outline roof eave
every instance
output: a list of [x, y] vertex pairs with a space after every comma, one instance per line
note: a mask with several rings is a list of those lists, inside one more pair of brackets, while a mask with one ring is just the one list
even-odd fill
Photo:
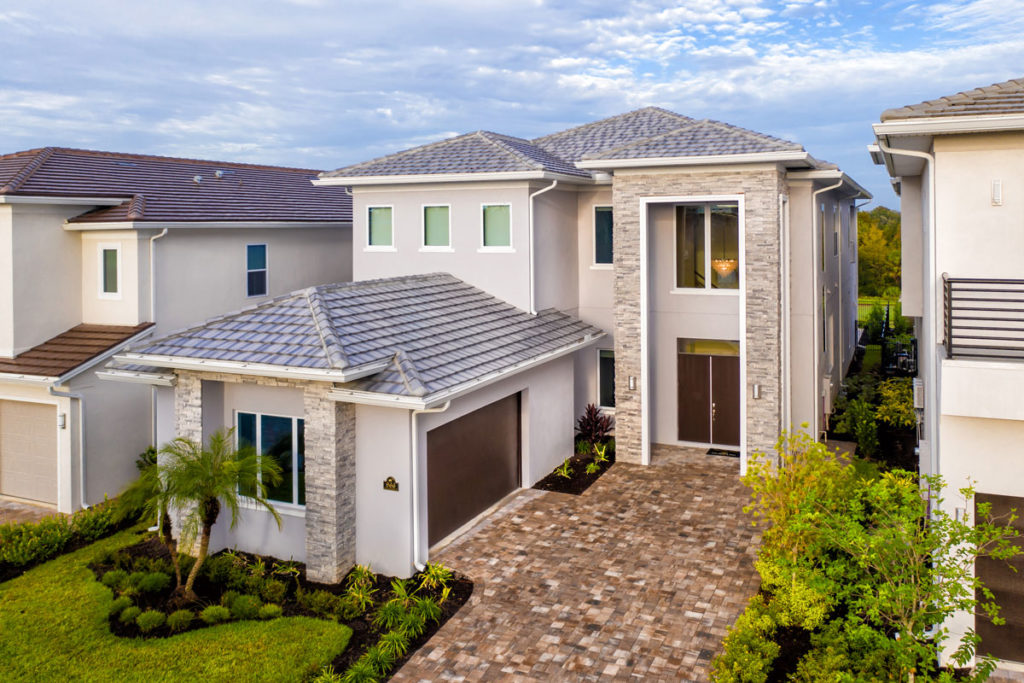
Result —
[[315, 229], [328, 228], [351, 227], [352, 220], [325, 221], [321, 220], [311, 221], [206, 221], [170, 221], [164, 220], [142, 221], [135, 220], [113, 221], [79, 222], [69, 219], [64, 222], [64, 229], [70, 231], [130, 230], [173, 228], [178, 229], [269, 229], [292, 228], [310, 228]]
[[924, 135], [993, 132], [1024, 130], [1024, 113], [1018, 114], [967, 116], [953, 116], [922, 117], [891, 120], [873, 124], [873, 129], [876, 136], [891, 135]]
[[855, 198], [872, 199], [873, 195], [853, 179], [844, 172], [840, 170], [824, 169], [810, 170], [794, 171], [789, 173], [787, 177], [798, 180], [842, 180], [844, 185], [836, 190], [850, 189], [854, 191], [850, 194]]
[[515, 172], [423, 174], [388, 175], [368, 176], [326, 176], [310, 181], [317, 186], [355, 186], [440, 183], [530, 180], [556, 180], [573, 183], [590, 184], [594, 183], [593, 178], [545, 171], [519, 171]]
[[173, 369], [255, 376], [260, 376], [299, 380], [334, 382], [348, 382], [380, 372], [388, 366], [390, 359], [367, 363], [348, 369], [306, 368], [259, 363], [183, 357], [152, 354], [127, 352], [115, 356], [113, 360], [129, 364], [141, 364]]
[[57, 384], [60, 379], [55, 376], [51, 376], [35, 375], [19, 373], [0, 373], [0, 383], [22, 384], [47, 386]]
[[620, 168], [634, 168], [676, 166], [691, 166], [725, 164], [776, 163], [795, 162], [809, 168], [814, 165], [809, 152], [786, 152], [769, 152], [738, 154], [669, 157], [606, 159], [585, 159], [576, 163], [577, 167], [589, 170], [612, 170]]
[[103, 380], [127, 383], [143, 384], [153, 386], [160, 386], [171, 387], [176, 384], [176, 376], [172, 373], [153, 373], [137, 371], [133, 371], [111, 368], [106, 368], [95, 373], [98, 378]]
[[31, 195], [0, 194], [0, 204], [50, 204], [96, 206], [118, 206], [130, 200], [130, 198], [91, 197], [78, 197]]

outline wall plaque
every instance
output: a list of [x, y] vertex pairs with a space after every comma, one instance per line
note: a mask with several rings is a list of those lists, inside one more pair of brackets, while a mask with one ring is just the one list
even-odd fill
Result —
[[384, 480], [383, 485], [383, 490], [394, 491], [399, 491], [399, 485], [394, 477], [389, 476]]

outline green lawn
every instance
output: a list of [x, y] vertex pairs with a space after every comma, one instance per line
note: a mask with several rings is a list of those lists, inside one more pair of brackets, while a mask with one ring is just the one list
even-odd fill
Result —
[[0, 585], [0, 679], [6, 682], [52, 680], [101, 681], [143, 680], [148, 681], [300, 681], [321, 668], [344, 650], [352, 633], [348, 627], [333, 622], [305, 617], [282, 618], [267, 622], [248, 621], [225, 624], [163, 639], [122, 639], [110, 633], [106, 617], [113, 593], [95, 580], [86, 563], [103, 552], [132, 543], [137, 539], [133, 531], [125, 531], [35, 568], [24, 575]]

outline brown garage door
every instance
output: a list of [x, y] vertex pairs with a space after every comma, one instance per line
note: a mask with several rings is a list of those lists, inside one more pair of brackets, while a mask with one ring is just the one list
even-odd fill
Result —
[[[976, 560], [976, 573], [994, 595], [996, 603], [1000, 606], [999, 616], [1007, 620], [1003, 626], [996, 626], [983, 614], [976, 616], [976, 631], [981, 638], [979, 653], [992, 655], [1001, 659], [1024, 662], [1024, 556], [1019, 555], [1010, 561], [981, 557]], [[1003, 522], [1007, 519], [1011, 508], [1015, 509], [1019, 517], [1013, 524], [1023, 535], [1013, 541], [1024, 551], [1024, 498], [977, 493], [975, 503], [991, 503], [991, 514], [996, 517], [1004, 517]], [[1016, 567], [1016, 572], [1011, 569], [1010, 564]], [[978, 600], [984, 599], [979, 593]]]
[[57, 503], [57, 454], [56, 407], [49, 405], [15, 401], [0, 400], [0, 494], [25, 499], [53, 504]]
[[516, 394], [488, 405], [427, 433], [427, 468], [428, 538], [431, 545], [442, 539], [518, 487], [520, 483], [520, 396]]

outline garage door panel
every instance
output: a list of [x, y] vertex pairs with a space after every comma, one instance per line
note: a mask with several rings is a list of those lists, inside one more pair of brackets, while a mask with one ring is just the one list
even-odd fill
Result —
[[520, 400], [517, 394], [490, 404], [427, 432], [427, 454], [428, 539], [430, 544], [436, 543], [518, 487], [520, 483]]
[[25, 499], [56, 504], [57, 458], [56, 407], [50, 405], [16, 401], [0, 400], [0, 494]]

